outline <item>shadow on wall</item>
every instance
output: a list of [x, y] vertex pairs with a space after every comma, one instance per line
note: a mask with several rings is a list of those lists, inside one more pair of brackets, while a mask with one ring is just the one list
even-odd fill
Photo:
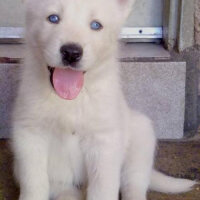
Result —
[[19, 74], [18, 76], [19, 70], [19, 65], [15, 64], [1, 64], [0, 69], [1, 67], [0, 74], [0, 121], [0, 138], [6, 138], [10, 135], [11, 131], [11, 115], [13, 107], [14, 100], [16, 96], [19, 80]]

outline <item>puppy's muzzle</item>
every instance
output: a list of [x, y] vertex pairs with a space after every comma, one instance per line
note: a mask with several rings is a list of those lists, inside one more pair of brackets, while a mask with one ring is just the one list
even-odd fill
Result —
[[60, 48], [60, 52], [62, 57], [62, 61], [65, 66], [70, 65], [72, 67], [76, 67], [76, 65], [81, 59], [83, 55], [83, 50], [81, 46], [77, 44], [73, 43], [71, 43], [69, 44], [64, 45]]

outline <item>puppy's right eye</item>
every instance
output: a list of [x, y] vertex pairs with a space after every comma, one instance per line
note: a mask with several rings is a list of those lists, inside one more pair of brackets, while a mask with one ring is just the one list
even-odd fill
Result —
[[58, 15], [54, 14], [51, 15], [47, 18], [50, 23], [57, 24], [60, 22], [60, 17]]
[[97, 31], [102, 29], [103, 27], [101, 23], [95, 20], [90, 23], [90, 28], [93, 30]]

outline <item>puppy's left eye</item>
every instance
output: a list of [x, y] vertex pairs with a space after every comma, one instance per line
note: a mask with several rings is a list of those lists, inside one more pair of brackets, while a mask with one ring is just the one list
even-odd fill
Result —
[[48, 21], [52, 23], [57, 24], [60, 22], [60, 17], [58, 15], [54, 14], [53, 14], [48, 17]]
[[103, 26], [101, 25], [102, 24], [97, 21], [92, 21], [90, 24], [91, 29], [94, 30], [99, 30], [103, 28]]

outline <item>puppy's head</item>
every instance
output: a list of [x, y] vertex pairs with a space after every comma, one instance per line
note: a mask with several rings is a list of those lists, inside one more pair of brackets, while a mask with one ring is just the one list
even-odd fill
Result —
[[31, 46], [36, 47], [41, 53], [42, 58], [45, 60], [47, 67], [52, 70], [55, 68], [70, 68], [74, 70], [82, 71], [86, 72], [91, 69], [97, 67], [115, 51], [117, 39], [122, 25], [126, 19], [134, 1], [136, 0], [57, 0], [59, 1], [51, 0], [25, 0], [26, 6], [26, 33], [27, 43]]

